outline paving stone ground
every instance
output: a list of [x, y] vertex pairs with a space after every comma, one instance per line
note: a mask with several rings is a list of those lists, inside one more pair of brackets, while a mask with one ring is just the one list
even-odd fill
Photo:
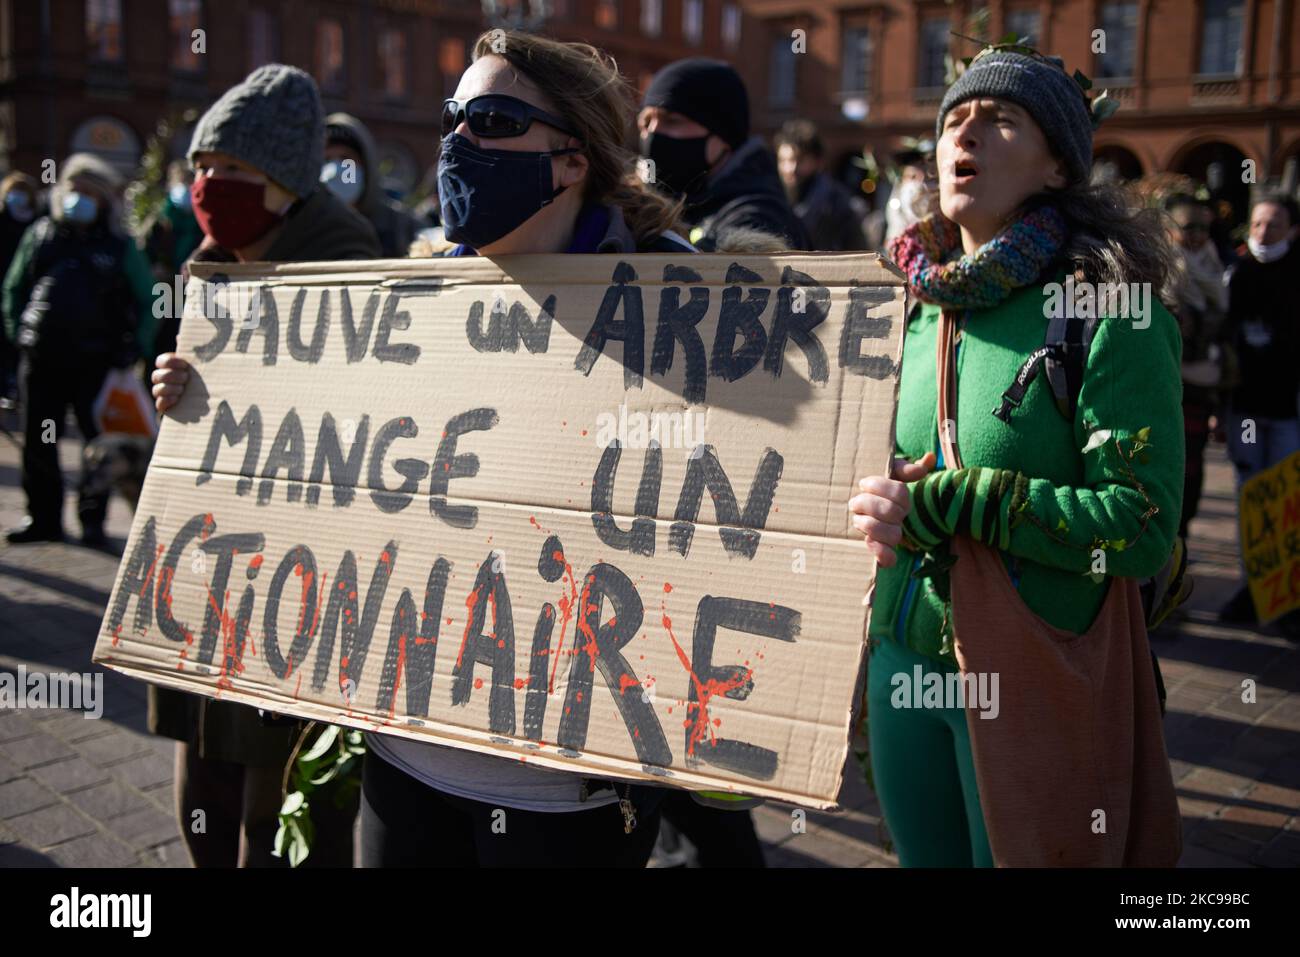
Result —
[[[1220, 447], [1212, 447], [1202, 512], [1192, 525], [1191, 555], [1196, 591], [1176, 629], [1152, 639], [1170, 692], [1165, 728], [1184, 821], [1185, 845], [1181, 866], [1300, 867], [1300, 647], [1269, 631], [1222, 627], [1213, 612], [1239, 587], [1232, 474]], [[64, 711], [0, 710], [0, 866], [190, 866], [176, 825], [173, 801], [173, 742], [146, 733], [144, 684], [104, 671], [105, 712], [99, 721]], [[110, 511], [111, 551], [94, 551], [73, 543], [0, 547], [0, 669], [14, 672], [20, 666], [52, 672], [100, 672], [88, 661], [130, 522], [128, 507], [115, 499]], [[896, 866], [877, 804], [854, 758], [847, 766], [843, 813], [808, 813], [801, 823], [787, 806], [769, 803], [754, 814], [771, 866]], [[15, 524], [23, 515], [13, 414], [0, 415], [0, 523], [0, 528]], [[72, 475], [77, 449], [68, 441], [60, 451], [67, 474]], [[1242, 703], [1244, 680], [1255, 681], [1255, 701]], [[65, 525], [77, 529], [72, 499], [68, 499]]]

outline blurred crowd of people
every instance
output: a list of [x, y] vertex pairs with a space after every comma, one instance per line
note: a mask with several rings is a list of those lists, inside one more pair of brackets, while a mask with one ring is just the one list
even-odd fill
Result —
[[[291, 261], [524, 252], [881, 250], [939, 210], [934, 139], [900, 143], [871, 195], [831, 174], [819, 131], [807, 121], [790, 121], [768, 142], [750, 129], [748, 92], [736, 71], [724, 62], [694, 58], [673, 63], [656, 74], [635, 111], [599, 83], [591, 54], [567, 45], [511, 37], [537, 58], [529, 69], [481, 50], [429, 135], [441, 138], [440, 201], [411, 209], [383, 191], [373, 138], [361, 120], [343, 113], [323, 116], [314, 80], [293, 66], [265, 65], [229, 91], [199, 121], [185, 156], [167, 168], [164, 200], [135, 237], [122, 230], [123, 176], [100, 159], [80, 153], [58, 163], [58, 183], [46, 191], [31, 176], [14, 172], [0, 184], [0, 265], [3, 269], [0, 392], [22, 410], [27, 520], [7, 534], [10, 543], [63, 539], [63, 486], [49, 422], [61, 436], [69, 406], [86, 442], [99, 433], [92, 407], [108, 370], [143, 363], [159, 411], [177, 401], [189, 376], [185, 362], [174, 354], [182, 309], [155, 310], [155, 283], [171, 286], [193, 261]], [[1300, 448], [1300, 366], [1293, 276], [1300, 275], [1300, 214], [1291, 198], [1261, 192], [1251, 207], [1247, 240], [1238, 247], [1211, 241], [1214, 208], [1191, 192], [1167, 199], [1168, 230], [1179, 252], [1176, 287], [1165, 299], [1182, 324], [1186, 471], [1182, 533], [1198, 509], [1206, 444], [1217, 431], [1225, 440], [1242, 481]], [[196, 863], [271, 864], [283, 766], [296, 738], [293, 726], [269, 726], [245, 705], [151, 692], [151, 728], [181, 741], [177, 790], [182, 822], [191, 806], [208, 808], [208, 834], [184, 833]], [[494, 794], [480, 793], [450, 778], [493, 783], [478, 755], [440, 753], [432, 764], [409, 742], [385, 739], [374, 746], [384, 760], [367, 763], [363, 822], [379, 863], [402, 862], [436, 839], [412, 808], [437, 801], [437, 813], [476, 834], [491, 807], [526, 785], [542, 796], [510, 806], [538, 814], [536, 845], [601, 858], [602, 831], [557, 830], [577, 800], [557, 785], [515, 780], [534, 772], [511, 767]], [[692, 841], [703, 863], [762, 863], [749, 815], [719, 815], [675, 791], [645, 804]], [[350, 863], [354, 807], [339, 810], [337, 827], [318, 821], [314, 863]], [[78, 508], [83, 542], [101, 545], [107, 497], [82, 477]], [[611, 815], [630, 798], [599, 780], [590, 783]], [[1249, 620], [1254, 610], [1245, 591], [1223, 613], [1233, 621]], [[623, 849], [629, 860], [649, 855], [649, 846]], [[538, 162], [556, 176], [539, 187]], [[493, 151], [494, 138], [516, 143]]]

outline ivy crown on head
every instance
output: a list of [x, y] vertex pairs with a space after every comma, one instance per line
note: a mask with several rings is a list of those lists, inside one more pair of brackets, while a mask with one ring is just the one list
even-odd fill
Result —
[[[1020, 37], [1015, 34], [1008, 34], [996, 43], [984, 45], [977, 54], [960, 60], [965, 69], [984, 57], [997, 52], [1010, 52], [1027, 56], [1065, 72], [1062, 60], [1045, 55], [1032, 46], [1027, 37]], [[1106, 90], [1094, 96], [1089, 94], [1093, 87], [1092, 80], [1076, 68], [1072, 76], [1084, 100], [1094, 130], [1119, 109], [1119, 102], [1110, 96]], [[953, 33], [958, 38], [977, 43], [984, 42], [961, 34]]]

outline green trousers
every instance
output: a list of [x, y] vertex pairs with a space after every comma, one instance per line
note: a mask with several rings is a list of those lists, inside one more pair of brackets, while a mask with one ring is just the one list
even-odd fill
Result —
[[869, 663], [867, 712], [871, 763], [875, 787], [894, 846], [903, 867], [993, 867], [980, 804], [964, 708], [895, 707], [897, 681], [913, 682], [914, 667], [920, 665], [923, 673], [949, 674], [955, 668], [915, 652], [887, 637], [875, 646]]

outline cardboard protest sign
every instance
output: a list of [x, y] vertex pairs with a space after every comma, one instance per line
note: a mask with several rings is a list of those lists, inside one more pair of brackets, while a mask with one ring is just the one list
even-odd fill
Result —
[[178, 351], [194, 365], [184, 397], [163, 424], [94, 659], [147, 681], [285, 713], [498, 755], [553, 769], [768, 796], [820, 808], [835, 803], [863, 661], [872, 561], [845, 508], [860, 478], [889, 467], [905, 299], [899, 273], [873, 255], [693, 256], [646, 254], [196, 267], [187, 295]]
[[1241, 547], [1251, 593], [1260, 622], [1268, 623], [1300, 607], [1300, 451], [1244, 482], [1240, 495], [1240, 529]]

